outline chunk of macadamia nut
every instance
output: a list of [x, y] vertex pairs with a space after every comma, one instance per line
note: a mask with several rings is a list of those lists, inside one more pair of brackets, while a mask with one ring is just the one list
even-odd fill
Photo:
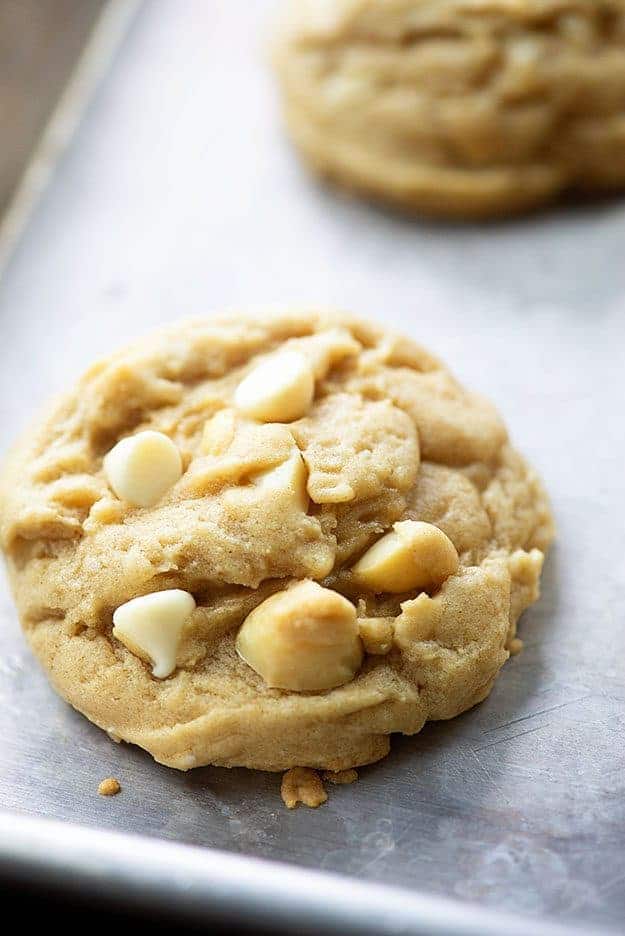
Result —
[[118, 497], [134, 506], [149, 507], [158, 502], [164, 495], [181, 477], [183, 468], [180, 452], [170, 438], [162, 433], [150, 430], [146, 430], [123, 439], [105, 456], [103, 466], [108, 483]]
[[366, 552], [352, 569], [354, 581], [376, 593], [401, 593], [417, 589], [427, 591], [440, 587], [447, 578], [458, 570], [459, 560], [457, 552], [453, 544], [443, 531], [431, 524], [419, 521], [406, 520], [395, 523], [392, 531], [385, 535]]
[[126, 646], [128, 650], [153, 666], [152, 673], [156, 678], [163, 679], [170, 675], [175, 670], [177, 652], [183, 628], [196, 606], [193, 596], [184, 590], [170, 589], [141, 596], [130, 600], [117, 608], [113, 616], [113, 636]]
[[309, 503], [307, 488], [308, 474], [302, 456], [295, 445], [293, 452], [288, 459], [272, 468], [258, 473], [251, 477], [251, 482], [269, 494], [280, 496], [288, 495], [293, 505], [303, 512], [307, 511]]
[[246, 663], [261, 676], [270, 687], [296, 691], [320, 691], [333, 688], [351, 681], [362, 664], [363, 652], [354, 606], [341, 595], [308, 579], [268, 598], [248, 615], [239, 632], [236, 643], [237, 652]]
[[199, 449], [199, 454], [208, 454], [218, 456], [223, 454], [232, 443], [235, 435], [237, 419], [235, 411], [230, 409], [221, 409], [205, 422]]
[[290, 422], [300, 418], [308, 412], [313, 401], [315, 388], [315, 377], [313, 368], [305, 355], [295, 350], [286, 350], [275, 353], [251, 370], [238, 386], [234, 395], [234, 403], [238, 410], [252, 419], [264, 422]]

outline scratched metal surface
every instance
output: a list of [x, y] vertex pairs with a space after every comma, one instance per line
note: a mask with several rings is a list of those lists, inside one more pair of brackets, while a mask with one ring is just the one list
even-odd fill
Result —
[[[278, 776], [206, 768], [182, 775], [158, 766], [139, 750], [115, 744], [56, 698], [22, 643], [9, 595], [1, 591], [0, 669], [1, 801], [4, 808], [280, 859], [560, 920], [622, 928], [625, 914], [625, 677], [623, 659], [623, 344], [625, 337], [625, 204], [619, 200], [502, 225], [461, 227], [404, 221], [321, 189], [302, 172], [282, 136], [261, 42], [272, 2], [152, 0], [139, 18], [0, 286], [0, 443], [2, 450], [48, 394], [66, 384], [89, 359], [158, 323], [223, 306], [328, 302], [399, 325], [445, 357], [461, 378], [497, 401], [519, 445], [542, 472], [553, 498], [560, 538], [546, 566], [543, 601], [522, 620], [525, 652], [507, 664], [489, 700], [451, 723], [428, 726], [417, 738], [397, 738], [387, 760], [362, 771], [357, 785], [333, 789], [329, 804], [316, 812], [281, 808]], [[100, 778], [117, 775], [125, 790], [113, 800], [94, 795]]]

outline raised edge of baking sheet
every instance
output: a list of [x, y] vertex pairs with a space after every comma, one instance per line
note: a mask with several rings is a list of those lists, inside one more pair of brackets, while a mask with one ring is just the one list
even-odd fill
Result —
[[[73, 825], [0, 813], [0, 879], [7, 883], [37, 883], [54, 892], [98, 901], [101, 907], [142, 911], [146, 918], [200, 924], [206, 927], [213, 923], [262, 929], [276, 934], [295, 933], [301, 936], [336, 933], [345, 936], [389, 936], [400, 933], [410, 936], [528, 936], [536, 925], [534, 921], [409, 891], [358, 882], [341, 877], [212, 850], [155, 841], [144, 837], [101, 832]], [[540, 936], [566, 936], [572, 929], [540, 923]]]

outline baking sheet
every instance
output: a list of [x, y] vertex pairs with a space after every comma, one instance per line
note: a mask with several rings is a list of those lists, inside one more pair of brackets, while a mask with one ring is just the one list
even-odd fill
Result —
[[2, 148], [0, 152], [0, 214], [4, 210], [35, 145], [77, 61], [103, 6], [104, 0], [24, 0], [18, 3], [5, 1], [0, 4], [0, 129], [2, 133]]
[[[521, 622], [525, 651], [507, 664], [489, 700], [460, 719], [428, 727], [416, 738], [396, 738], [389, 759], [361, 771], [357, 785], [332, 789], [328, 804], [318, 810], [285, 811], [278, 797], [279, 776], [208, 768], [180, 774], [156, 765], [141, 751], [114, 743], [57, 699], [23, 645], [9, 595], [0, 591], [0, 731], [3, 741], [0, 797], [2, 808], [286, 861], [533, 916], [622, 929], [625, 912], [625, 676], [623, 660], [623, 435], [625, 307], [625, 201], [617, 199], [506, 224], [466, 227], [407, 221], [322, 189], [301, 170], [283, 137], [264, 47], [274, 2], [152, 0], [142, 11], [0, 284], [0, 446], [4, 449], [46, 396], [66, 385], [89, 360], [154, 326], [182, 316], [228, 307], [317, 304], [339, 306], [402, 328], [443, 356], [462, 380], [496, 400], [518, 445], [542, 473], [553, 499], [560, 537], [545, 569], [543, 599]], [[96, 795], [100, 778], [118, 776], [124, 792], [111, 800]]]
[[65, 147], [70, 143], [100, 79], [106, 74], [116, 51], [142, 0], [28, 0], [18, 3], [0, 3], [0, 113], [3, 119], [3, 148], [0, 152], [0, 276], [27, 226], [32, 212], [46, 189]]
[[[194, 932], [251, 934], [259, 936], [461, 936], [527, 936], [538, 929], [524, 917], [490, 911], [479, 906], [428, 896], [413, 890], [392, 888], [286, 864], [138, 836], [94, 830], [54, 821], [0, 813], [0, 878], [9, 898], [20, 888], [21, 894], [40, 895], [42, 888], [53, 900], [62, 894], [66, 921], [73, 923], [77, 904], [89, 913], [78, 920], [84, 924], [95, 915], [122, 913], [122, 923], [133, 913], [133, 932], [151, 932], [157, 919], [159, 932], [192, 924]], [[540, 936], [571, 936], [571, 928], [539, 922]], [[34, 901], [18, 904], [24, 923], [28, 923]]]

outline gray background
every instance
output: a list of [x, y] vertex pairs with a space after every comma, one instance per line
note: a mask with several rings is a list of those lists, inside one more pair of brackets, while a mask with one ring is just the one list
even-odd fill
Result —
[[[0, 285], [0, 446], [3, 450], [48, 394], [67, 385], [89, 360], [159, 323], [224, 307], [328, 303], [399, 326], [442, 355], [463, 381], [497, 401], [519, 446], [542, 473], [553, 498], [560, 536], [546, 567], [543, 599], [522, 621], [525, 652], [506, 666], [489, 701], [454, 722], [429, 726], [417, 738], [396, 738], [390, 758], [362, 771], [357, 785], [334, 789], [325, 808], [288, 813], [279, 802], [279, 776], [208, 768], [181, 775], [154, 764], [144, 752], [113, 743], [57, 699], [23, 646], [9, 595], [0, 589], [0, 733], [2, 740], [0, 799], [3, 807], [297, 862], [533, 914], [623, 927], [625, 908], [625, 678], [623, 658], [623, 455], [625, 299], [625, 203], [616, 200], [504, 224], [464, 227], [403, 220], [322, 189], [301, 170], [282, 134], [264, 43], [274, 4], [263, 0], [151, 0], [140, 15]], [[125, 788], [114, 800], [97, 797], [97, 782], [112, 773]]]

